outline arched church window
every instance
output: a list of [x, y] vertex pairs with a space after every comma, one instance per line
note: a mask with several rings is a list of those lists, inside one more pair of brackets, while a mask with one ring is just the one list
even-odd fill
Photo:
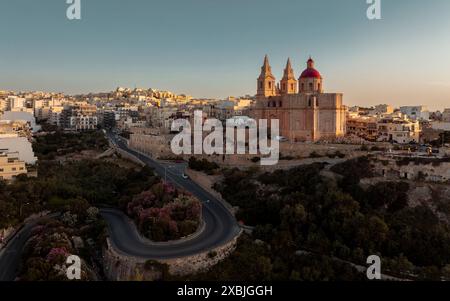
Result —
[[311, 99], [309, 99], [308, 104], [309, 108], [310, 107], [312, 106], [312, 102]]
[[279, 101], [279, 107], [282, 107], [282, 101]]
[[309, 89], [312, 90], [313, 90], [313, 83], [309, 83]]

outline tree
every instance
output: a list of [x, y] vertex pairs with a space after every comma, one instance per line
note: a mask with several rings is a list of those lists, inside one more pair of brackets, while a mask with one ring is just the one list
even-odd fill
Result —
[[419, 280], [426, 281], [441, 281], [441, 274], [439, 269], [435, 266], [429, 266], [421, 269], [420, 268], [419, 276]]

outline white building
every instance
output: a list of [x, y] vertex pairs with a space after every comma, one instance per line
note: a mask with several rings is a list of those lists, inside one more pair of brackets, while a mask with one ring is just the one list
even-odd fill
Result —
[[419, 120], [426, 121], [430, 119], [430, 113], [426, 106], [402, 106], [404, 107], [400, 107], [400, 111], [409, 118], [413, 120]]
[[11, 122], [18, 121], [28, 123], [31, 131], [34, 133], [39, 131], [41, 127], [40, 126], [36, 124], [36, 122], [35, 118], [32, 113], [26, 112], [18, 112], [6, 111], [0, 116], [0, 120], [11, 121]]
[[21, 98], [17, 96], [8, 96], [7, 100], [9, 101], [10, 107], [11, 110], [16, 109], [26, 108], [26, 100], [25, 98]]
[[9, 153], [18, 153], [20, 161], [24, 161], [27, 164], [33, 165], [37, 162], [37, 158], [35, 156], [32, 148], [32, 144], [30, 143], [26, 137], [19, 137], [12, 135], [0, 135], [0, 152]]
[[381, 142], [393, 142], [401, 144], [418, 143], [420, 140], [420, 135], [421, 131], [420, 127], [420, 123], [417, 121], [408, 120], [407, 118], [393, 117], [386, 117], [378, 121], [377, 125], [378, 129], [378, 134], [379, 136], [377, 140]]
[[98, 121], [98, 120], [97, 116], [78, 114], [75, 116], [71, 116], [69, 119], [69, 129], [72, 129], [78, 131], [94, 130], [97, 129]]
[[450, 122], [443, 122], [435, 121], [437, 122], [432, 122], [431, 125], [432, 129], [437, 130], [446, 131], [450, 131]]
[[48, 118], [48, 123], [59, 127], [61, 125], [60, 122], [60, 117], [64, 107], [60, 106], [56, 106], [58, 107], [52, 107], [50, 110]]

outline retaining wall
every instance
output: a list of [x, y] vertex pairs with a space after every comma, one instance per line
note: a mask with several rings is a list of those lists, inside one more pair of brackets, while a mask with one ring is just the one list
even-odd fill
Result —
[[104, 272], [109, 281], [134, 281], [139, 280], [152, 281], [162, 279], [164, 272], [162, 267], [166, 265], [168, 274], [179, 276], [184, 276], [201, 272], [206, 271], [229, 256], [236, 248], [237, 241], [240, 235], [238, 235], [227, 243], [214, 249], [190, 256], [172, 259], [158, 260], [153, 260], [154, 264], [146, 264], [147, 260], [142, 258], [134, 257], [122, 254], [114, 248], [108, 237], [107, 246], [103, 251], [104, 257]]

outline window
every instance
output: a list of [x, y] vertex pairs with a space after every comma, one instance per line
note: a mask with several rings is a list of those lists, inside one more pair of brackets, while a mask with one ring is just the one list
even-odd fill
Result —
[[313, 83], [309, 83], [309, 89], [312, 90], [313, 90]]
[[12, 168], [12, 171], [16, 171], [17, 170], [14, 166], [14, 168]]
[[263, 87], [263, 83], [261, 80], [259, 83], [259, 88], [262, 89]]
[[272, 89], [272, 82], [269, 82], [269, 89]]

